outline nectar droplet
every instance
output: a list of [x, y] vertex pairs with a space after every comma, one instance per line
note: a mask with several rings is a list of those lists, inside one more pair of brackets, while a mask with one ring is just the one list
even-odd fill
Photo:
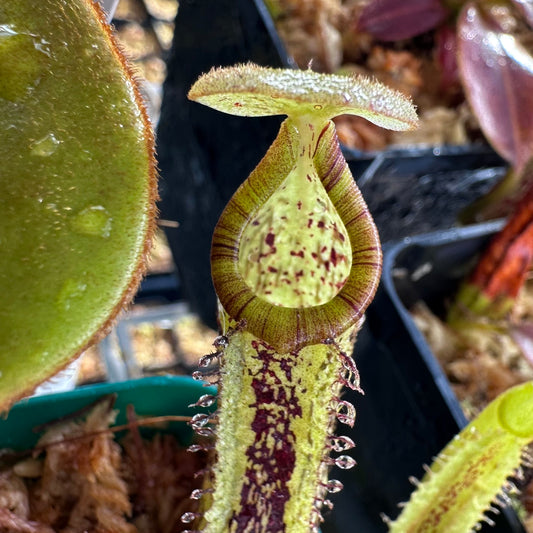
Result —
[[216, 337], [213, 343], [213, 344], [217, 349], [220, 348], [225, 348], [229, 345], [229, 341], [227, 337], [223, 335]]
[[354, 406], [350, 403], [346, 401], [339, 401], [336, 408], [336, 416], [339, 421], [340, 422], [347, 425], [351, 427], [355, 424], [356, 412]]
[[206, 394], [200, 397], [197, 401], [197, 402], [188, 406], [189, 408], [196, 407], [208, 407], [213, 405], [216, 401], [216, 397], [212, 395]]
[[199, 500], [204, 495], [204, 491], [201, 489], [194, 489], [191, 493], [190, 498], [194, 500]]
[[209, 366], [214, 360], [218, 358], [219, 354], [216, 352], [214, 353], [205, 355], [200, 358], [199, 363], [199, 367], [201, 368], [205, 368]]
[[199, 413], [199, 414], [194, 415], [189, 423], [190, 424], [192, 428], [196, 430], [205, 426], [209, 421], [209, 415], [203, 413]]
[[341, 469], [346, 470], [353, 468], [356, 464], [356, 461], [351, 457], [346, 455], [342, 455], [334, 459], [334, 465]]
[[355, 447], [355, 444], [352, 439], [346, 436], [340, 436], [338, 437], [332, 437], [330, 445], [332, 450], [336, 452], [342, 452], [346, 451]]
[[214, 430], [208, 427], [201, 427], [199, 428], [194, 428], [196, 433], [201, 436], [206, 437], [213, 437], [215, 434]]
[[325, 501], [324, 499], [323, 505], [329, 509], [330, 510], [332, 510], [334, 506], [333, 502], [331, 500], [327, 499]]
[[339, 480], [331, 479], [325, 485], [325, 487], [328, 493], [337, 493], [341, 491], [344, 487], [343, 483]]
[[199, 517], [200, 517], [200, 513], [189, 512], [185, 512], [181, 517], [181, 522], [186, 524], [192, 522]]

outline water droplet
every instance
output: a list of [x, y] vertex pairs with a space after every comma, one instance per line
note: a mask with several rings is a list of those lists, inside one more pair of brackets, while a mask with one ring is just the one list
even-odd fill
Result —
[[41, 72], [47, 68], [46, 59], [42, 52], [35, 47], [35, 37], [31, 35], [17, 32], [13, 25], [0, 25], [0, 62], [2, 66], [2, 75], [0, 79], [0, 98], [13, 102], [21, 100], [39, 83]]
[[32, 155], [40, 157], [47, 157], [53, 154], [57, 149], [61, 142], [61, 141], [57, 139], [53, 133], [49, 133], [37, 141], [36, 141], [30, 145], [30, 151]]
[[344, 470], [350, 469], [352, 468], [356, 465], [356, 461], [351, 457], [346, 455], [342, 455], [336, 458], [335, 458], [333, 462], [334, 462], [335, 466]]
[[34, 44], [35, 49], [49, 57], [51, 57], [50, 47], [49, 49], [50, 42], [49, 42], [44, 39], [40, 39], [39, 41], [35, 41]]
[[216, 397], [212, 395], [206, 394], [204, 395], [203, 395], [198, 399], [196, 403], [190, 405], [187, 407], [208, 407], [212, 405], [216, 402]]
[[59, 307], [65, 311], [68, 311], [73, 303], [78, 299], [82, 297], [85, 292], [87, 288], [86, 284], [78, 280], [68, 279], [63, 285], [57, 297], [56, 303]]
[[203, 373], [200, 371], [194, 371], [192, 374], [192, 378], [197, 381], [205, 381], [205, 377]]
[[352, 439], [346, 436], [340, 436], [338, 437], [333, 437], [331, 440], [331, 448], [336, 452], [342, 452], [346, 451], [355, 447], [355, 444]]
[[102, 237], [106, 238], [110, 236], [112, 225], [112, 218], [105, 208], [102, 206], [90, 206], [77, 213], [71, 222], [71, 227], [77, 232], [82, 234]]
[[0, 39], [19, 34], [17, 33], [12, 25], [2, 24], [0, 24]]
[[192, 453], [196, 453], [202, 451], [204, 451], [204, 446], [203, 446], [199, 444], [193, 444], [188, 447], [187, 450], [188, 451]]
[[198, 513], [189, 512], [185, 512], [181, 517], [181, 522], [184, 523], [190, 523], [200, 516]]
[[340, 480], [330, 479], [325, 486], [326, 489], [328, 493], [337, 493], [341, 491], [344, 487], [343, 483]]

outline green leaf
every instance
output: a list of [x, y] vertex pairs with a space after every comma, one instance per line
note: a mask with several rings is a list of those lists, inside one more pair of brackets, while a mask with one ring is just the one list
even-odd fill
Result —
[[202, 77], [194, 84], [189, 93], [189, 98], [223, 112], [243, 116], [263, 116], [284, 114], [302, 116], [310, 114], [316, 124], [321, 117], [325, 120], [343, 114], [351, 114], [361, 116], [382, 127], [394, 130], [403, 130], [414, 129], [417, 123], [415, 108], [406, 96], [378, 82], [363, 76], [346, 76], [316, 73], [310, 70], [305, 71], [299, 70], [264, 68], [253, 64], [248, 64], [227, 68], [213, 69]]
[[0, 409], [5, 409], [17, 398], [32, 391], [38, 384], [60, 369], [103, 333], [134, 292], [141, 275], [153, 227], [156, 191], [152, 136], [133, 78], [116, 46], [96, 4], [83, 0], [4, 0], [0, 7], [0, 118], [2, 171], [0, 175], [0, 242], [2, 251], [0, 269]]
[[468, 533], [479, 522], [485, 519], [484, 514], [497, 499], [508, 500], [506, 493], [513, 490], [513, 486], [507, 482], [519, 469], [528, 444], [533, 440], [533, 381], [509, 389], [497, 398], [447, 445], [432, 465], [398, 518], [389, 528], [392, 533], [416, 533], [428, 531], [435, 533]]

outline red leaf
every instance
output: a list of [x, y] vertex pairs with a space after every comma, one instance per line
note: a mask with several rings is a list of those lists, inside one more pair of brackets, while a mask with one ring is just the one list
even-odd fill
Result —
[[457, 62], [457, 38], [455, 29], [448, 25], [443, 25], [436, 31], [436, 43], [435, 52], [437, 62], [440, 68], [441, 76], [441, 88], [446, 91], [458, 85], [459, 81]]
[[472, 2], [463, 8], [458, 21], [458, 58], [459, 70], [467, 98], [476, 115], [485, 136], [497, 151], [514, 165], [516, 171], [520, 173], [533, 151], [533, 61], [533, 55], [519, 41], [515, 36], [502, 30], [495, 15], [489, 10], [485, 10]]
[[[471, 275], [469, 282], [478, 287], [489, 301], [497, 302], [502, 299], [508, 298], [514, 300], [528, 277], [529, 271], [533, 262], [533, 182], [530, 181], [520, 202], [516, 205], [515, 212], [508, 220], [504, 228], [494, 236]], [[525, 168], [531, 170], [533, 162]], [[527, 172], [525, 177], [531, 174]]]
[[511, 0], [512, 3], [520, 12], [529, 25], [529, 26], [533, 27], [533, 0]]
[[369, 2], [363, 9], [357, 24], [357, 30], [369, 33], [377, 39], [384, 41], [393, 41], [410, 38], [433, 29], [446, 19], [447, 12], [439, 0], [375, 0]]

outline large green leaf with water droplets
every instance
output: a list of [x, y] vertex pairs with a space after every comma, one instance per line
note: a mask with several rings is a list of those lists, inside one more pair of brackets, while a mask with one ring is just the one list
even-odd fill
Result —
[[133, 293], [140, 277], [153, 225], [155, 182], [151, 134], [139, 102], [138, 91], [115, 46], [98, 9], [88, 0], [4, 0], [0, 5], [0, 245], [0, 410], [64, 366], [89, 343], [99, 336]]

